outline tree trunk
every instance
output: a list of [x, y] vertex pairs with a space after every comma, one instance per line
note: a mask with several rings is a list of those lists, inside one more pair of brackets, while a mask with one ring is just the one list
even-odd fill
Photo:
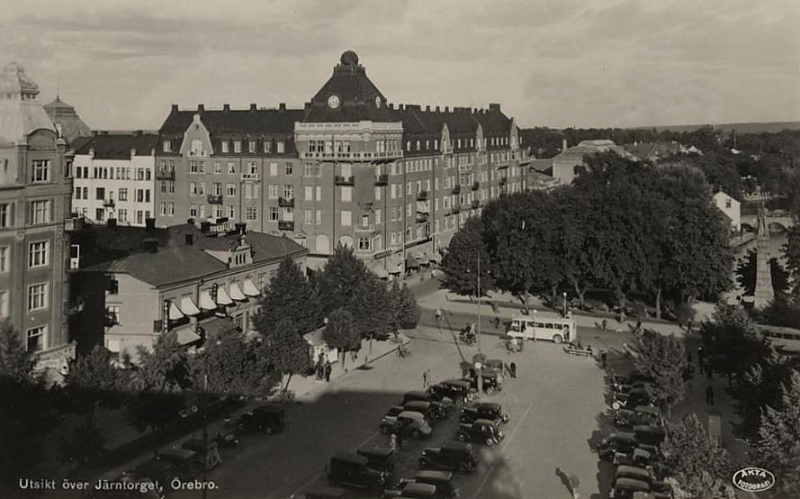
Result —
[[661, 319], [662, 310], [661, 309], [661, 300], [662, 292], [661, 288], [657, 288], [656, 299], [656, 317], [657, 319]]
[[286, 383], [283, 390], [285, 393], [288, 389], [288, 387], [293, 376], [293, 373], [289, 373]]
[[558, 309], [557, 296], [557, 285], [556, 287], [555, 285], [551, 287], [551, 299], [552, 307], [557, 310]]

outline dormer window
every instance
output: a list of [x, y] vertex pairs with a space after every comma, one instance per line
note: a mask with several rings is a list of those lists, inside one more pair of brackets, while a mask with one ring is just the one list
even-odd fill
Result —
[[285, 146], [284, 141], [277, 141], [276, 144], [277, 153], [280, 154], [284, 154], [285, 152]]
[[256, 152], [256, 142], [255, 140], [251, 140], [250, 142], [249, 140], [248, 149], [250, 154], [255, 154]]
[[222, 153], [226, 154], [229, 153], [229, 144], [228, 140], [223, 140], [221, 143], [221, 149]]
[[203, 152], [202, 141], [198, 139], [195, 139], [191, 141], [190, 152], [190, 154], [196, 156], [202, 155]]
[[235, 140], [234, 143], [234, 153], [239, 154], [242, 152], [242, 144], [241, 140]]
[[171, 141], [167, 140], [166, 140], [164, 141], [163, 142], [163, 152], [172, 152], [172, 146]]

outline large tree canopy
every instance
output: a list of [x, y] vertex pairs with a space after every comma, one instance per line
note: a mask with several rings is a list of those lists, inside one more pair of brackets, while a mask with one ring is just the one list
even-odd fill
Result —
[[269, 334], [281, 320], [286, 319], [291, 320], [302, 335], [315, 330], [322, 325], [322, 311], [320, 307], [320, 301], [316, 292], [298, 264], [288, 257], [280, 264], [277, 272], [263, 292], [260, 301], [260, 311], [255, 320], [257, 330], [263, 335]]
[[[485, 295], [487, 291], [495, 288], [490, 271], [492, 259], [484, 243], [483, 226], [481, 219], [474, 217], [469, 219], [461, 229], [452, 238], [442, 262], [443, 272], [442, 285], [454, 293], [467, 296], [478, 296], [479, 284], [480, 282], [480, 294]], [[481, 263], [480, 281], [478, 277], [479, 259]], [[491, 203], [486, 209], [490, 209]]]

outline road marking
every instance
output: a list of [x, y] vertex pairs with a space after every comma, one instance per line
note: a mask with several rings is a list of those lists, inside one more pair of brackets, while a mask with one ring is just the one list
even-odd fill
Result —
[[[522, 426], [522, 422], [529, 412], [532, 407], [533, 403], [531, 402], [526, 410], [520, 418], [517, 424], [514, 429], [508, 437], [508, 438], [502, 446], [500, 446], [500, 452], [512, 441], [515, 434], [518, 429]], [[479, 487], [476, 492], [474, 497], [480, 497], [480, 493], [485, 484], [493, 472], [499, 459], [496, 459], [485, 476]]]
[[[296, 496], [299, 492], [305, 488], [310, 484], [316, 481], [320, 478], [326, 474], [326, 470], [322, 471], [307, 481], [288, 496], [292, 497]], [[354, 452], [361, 447], [376, 437], [381, 432], [377, 431], [366, 439], [358, 445], [352, 449]], [[271, 498], [276, 494], [273, 492], [267, 499]]]

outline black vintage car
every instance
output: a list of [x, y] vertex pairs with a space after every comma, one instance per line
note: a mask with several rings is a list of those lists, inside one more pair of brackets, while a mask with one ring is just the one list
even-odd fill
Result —
[[635, 371], [628, 375], [613, 375], [610, 383], [612, 391], [620, 391], [624, 385], [631, 385], [638, 382], [645, 382], [650, 383], [654, 382], [653, 378], [647, 375]]
[[664, 426], [664, 419], [659, 408], [652, 406], [637, 406], [633, 409], [619, 409], [614, 414], [614, 425], [618, 427], [627, 427], [639, 425], [643, 425]]
[[647, 482], [630, 478], [619, 478], [614, 483], [609, 496], [612, 499], [629, 499], [640, 498], [667, 499], [671, 499], [672, 494], [668, 492], [660, 492], [653, 490]]
[[657, 446], [661, 445], [665, 438], [665, 431], [663, 427], [646, 425], [638, 425], [633, 427], [633, 430], [636, 440], [643, 444]]
[[395, 452], [388, 448], [374, 448], [370, 449], [357, 450], [357, 454], [368, 459], [368, 465], [372, 468], [390, 473], [395, 469]]
[[236, 429], [243, 432], [259, 430], [269, 435], [282, 431], [286, 428], [285, 413], [283, 406], [276, 404], [267, 404], [255, 408], [250, 412], [243, 413], [236, 424]]
[[481, 443], [488, 446], [492, 446], [499, 443], [503, 440], [505, 435], [493, 421], [480, 419], [470, 423], [464, 423], [460, 424], [457, 430], [456, 437], [460, 442], [472, 441]]
[[387, 434], [391, 434], [396, 425], [397, 417], [400, 413], [405, 412], [405, 408], [401, 405], [397, 406], [392, 406], [387, 413], [382, 419], [381, 423], [379, 427], [382, 433]]
[[654, 391], [649, 384], [645, 384], [640, 387], [634, 388], [627, 392], [615, 392], [612, 407], [614, 410], [618, 410], [622, 408], [627, 408], [631, 409], [640, 406], [653, 404], [655, 401], [655, 396]]
[[386, 490], [383, 495], [384, 498], [389, 498], [394, 497], [414, 499], [440, 499], [436, 486], [434, 485], [412, 481], [406, 481], [398, 484], [396, 489]]
[[627, 452], [615, 452], [613, 456], [612, 462], [614, 465], [645, 466], [651, 465], [656, 460], [658, 455], [654, 453], [643, 449], [639, 447], [635, 447], [634, 449]]
[[432, 485], [436, 487], [436, 497], [442, 499], [453, 499], [459, 496], [459, 492], [453, 482], [453, 473], [444, 471], [422, 470], [415, 473], [411, 479], [401, 479], [398, 484], [398, 489], [402, 489], [403, 484], [412, 482], [428, 484]]
[[654, 445], [647, 444], [638, 439], [636, 434], [632, 432], [620, 432], [611, 434], [600, 443], [597, 450], [600, 458], [606, 461], [613, 461], [615, 456], [619, 453], [627, 454], [638, 448], [654, 454], [659, 452], [658, 447]]
[[470, 380], [452, 379], [435, 384], [428, 389], [428, 392], [435, 396], [440, 400], [445, 398], [449, 399], [455, 403], [461, 403], [473, 398], [473, 394]]
[[437, 448], [426, 448], [422, 453], [419, 459], [419, 464], [422, 469], [437, 469], [450, 470], [465, 473], [472, 473], [478, 468], [478, 462], [474, 455], [471, 444], [456, 442], [448, 442]]
[[378, 470], [369, 466], [369, 461], [366, 457], [356, 454], [341, 452], [331, 457], [330, 463], [327, 469], [329, 482], [333, 485], [341, 485], [366, 489], [383, 491], [387, 483], [389, 476], [387, 472]]
[[504, 412], [500, 404], [484, 402], [463, 408], [460, 417], [460, 421], [463, 423], [471, 423], [479, 419], [489, 420], [499, 424], [506, 424], [510, 419], [507, 413]]
[[[451, 405], [443, 401], [441, 397], [437, 394], [424, 391], [413, 391], [404, 393], [403, 404], [417, 401], [422, 402], [427, 402], [431, 404], [433, 414], [436, 419], [440, 419], [445, 418], [451, 409]], [[416, 409], [407, 409], [411, 411]]]

